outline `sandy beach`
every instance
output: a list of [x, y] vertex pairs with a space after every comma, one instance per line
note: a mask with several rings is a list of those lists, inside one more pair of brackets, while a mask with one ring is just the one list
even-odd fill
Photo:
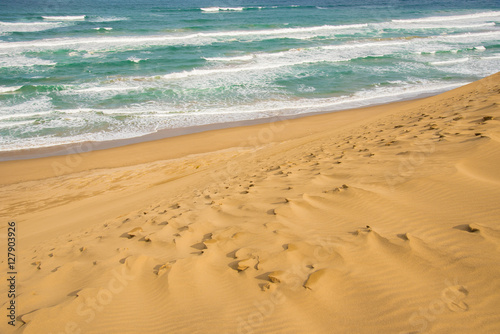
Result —
[[[16, 327], [8, 325], [8, 284], [0, 285], [2, 315], [0, 333], [473, 333], [500, 333], [500, 73], [480, 81], [428, 98], [248, 126], [208, 131], [102, 150], [92, 151], [92, 143], [72, 150], [76, 154], [0, 162], [1, 230], [2, 245], [7, 237], [8, 222], [16, 222]], [[4, 268], [7, 264], [7, 252], [3, 248], [0, 257]], [[2, 281], [6, 283], [10, 276], [2, 269]]]

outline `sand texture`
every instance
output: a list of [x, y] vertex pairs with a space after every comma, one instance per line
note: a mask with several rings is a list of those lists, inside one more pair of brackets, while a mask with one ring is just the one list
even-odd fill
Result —
[[[430, 98], [253, 126], [212, 131], [107, 150], [57, 157], [0, 163], [2, 204], [0, 211], [4, 241], [7, 221], [14, 220], [18, 226], [18, 320], [14, 331], [1, 316], [0, 333], [328, 333], [500, 333], [500, 73], [477, 82]], [[6, 284], [0, 286], [3, 315], [5, 311]], [[2, 267], [5, 263], [5, 250], [1, 250]]]

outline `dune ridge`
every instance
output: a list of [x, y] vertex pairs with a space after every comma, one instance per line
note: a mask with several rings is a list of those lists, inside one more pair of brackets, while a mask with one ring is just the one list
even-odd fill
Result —
[[[49, 167], [66, 159], [61, 157], [1, 163], [2, 221], [15, 220], [20, 227], [18, 321], [14, 331], [2, 320], [0, 332], [27, 333], [439, 333], [496, 333], [500, 331], [500, 224], [500, 106], [500, 73], [479, 81], [430, 98], [242, 128], [219, 130], [135, 146], [81, 154], [81, 162], [57, 177]], [[198, 138], [211, 143], [214, 150], [202, 148], [185, 156], [156, 151], [160, 144], [167, 150], [180, 143], [188, 145]], [[141, 158], [133, 153], [149, 145], [155, 149]], [[6, 173], [16, 168], [26, 173], [24, 177]], [[2, 284], [0, 294], [7, 293]]]

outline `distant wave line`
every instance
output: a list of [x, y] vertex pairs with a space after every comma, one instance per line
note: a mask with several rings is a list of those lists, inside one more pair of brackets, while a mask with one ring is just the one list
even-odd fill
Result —
[[208, 7], [206, 8], [200, 8], [201, 11], [206, 12], [211, 12], [228, 11], [241, 11], [245, 8], [243, 7]]
[[43, 19], [51, 21], [78, 21], [85, 20], [86, 16], [87, 15], [80, 15], [76, 16], [42, 16]]
[[467, 20], [481, 18], [493, 17], [500, 18], [500, 11], [493, 11], [491, 12], [482, 12], [478, 13], [461, 15], [443, 16], [437, 16], [420, 18], [408, 19], [395, 19], [391, 22], [404, 23], [432, 22], [452, 21], [455, 20]]

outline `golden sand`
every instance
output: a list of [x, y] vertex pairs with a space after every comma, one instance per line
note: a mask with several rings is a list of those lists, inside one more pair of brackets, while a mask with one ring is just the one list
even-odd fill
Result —
[[[500, 73], [434, 97], [252, 126], [218, 130], [80, 154], [0, 163], [1, 237], [5, 240], [8, 220], [17, 222], [17, 320], [15, 330], [2, 315], [0, 333], [450, 333], [500, 333]], [[7, 284], [1, 284], [2, 310], [6, 310]], [[2, 266], [6, 267], [6, 250], [0, 251]], [[2, 269], [2, 282], [9, 277]]]

